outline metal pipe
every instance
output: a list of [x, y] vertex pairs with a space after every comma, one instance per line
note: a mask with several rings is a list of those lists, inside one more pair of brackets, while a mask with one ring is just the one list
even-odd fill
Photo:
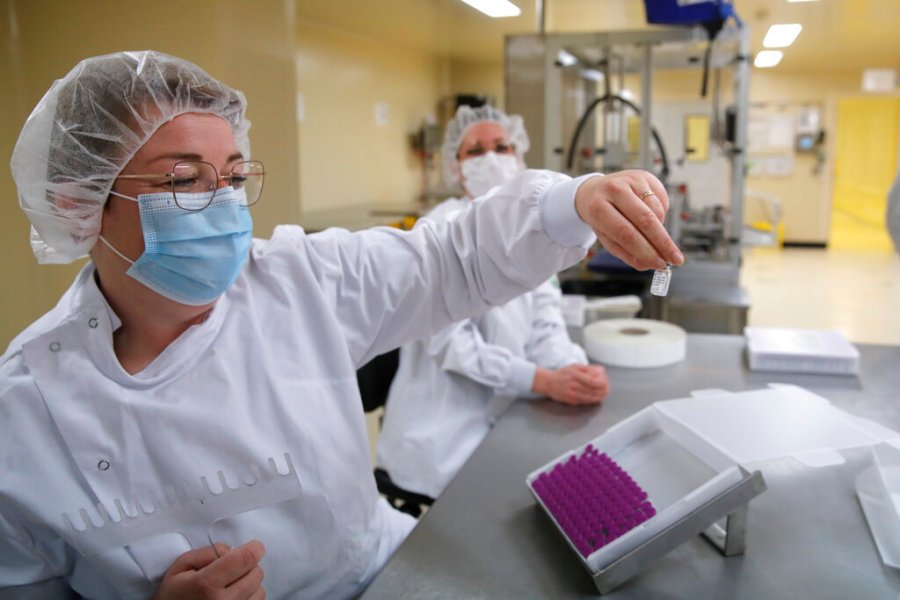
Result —
[[641, 169], [653, 170], [653, 163], [650, 145], [652, 110], [652, 44], [646, 43], [644, 47], [644, 59], [642, 63], [641, 78], [641, 105], [642, 109], [640, 122], [639, 139], [639, 160]]
[[731, 187], [730, 208], [732, 217], [728, 237], [735, 242], [729, 248], [729, 261], [739, 268], [740, 262], [740, 239], [743, 226], [744, 193], [744, 165], [746, 161], [746, 142], [748, 114], [750, 63], [749, 31], [745, 28], [738, 28], [739, 47], [734, 76], [734, 100], [736, 108], [735, 123], [735, 138], [731, 158]]
[[544, 0], [535, 0], [535, 9], [537, 21], [538, 34], [545, 35], [545, 4]]

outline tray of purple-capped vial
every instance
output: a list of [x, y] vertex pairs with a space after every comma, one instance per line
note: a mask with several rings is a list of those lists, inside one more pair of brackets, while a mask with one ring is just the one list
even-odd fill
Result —
[[556, 464], [549, 472], [543, 472], [532, 481], [531, 487], [579, 553], [585, 558], [655, 515], [656, 511], [644, 490], [610, 457], [588, 444], [581, 454], [573, 454], [564, 462]]
[[655, 559], [702, 532], [724, 555], [741, 554], [744, 548], [744, 526], [748, 501], [766, 489], [760, 472], [751, 473], [730, 462], [721, 449], [673, 422], [651, 407], [625, 420], [590, 442], [566, 453], [533, 472], [526, 478], [529, 489], [590, 573], [600, 593], [609, 591], [637, 573]]

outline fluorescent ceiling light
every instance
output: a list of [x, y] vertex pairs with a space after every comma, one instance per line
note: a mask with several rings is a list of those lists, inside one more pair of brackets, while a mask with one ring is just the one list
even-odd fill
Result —
[[768, 48], [780, 48], [790, 46], [802, 29], [802, 25], [798, 24], [777, 24], [770, 27], [763, 41], [763, 45]]
[[518, 16], [521, 12], [517, 6], [508, 0], [462, 0], [462, 1], [487, 15], [493, 17], [511, 17]]
[[604, 74], [598, 70], [594, 69], [584, 69], [580, 71], [580, 75], [585, 79], [596, 82], [601, 82], [604, 78]]
[[761, 68], [775, 67], [781, 60], [784, 52], [773, 50], [766, 50], [758, 53], [757, 54], [754, 61], [754, 66]]

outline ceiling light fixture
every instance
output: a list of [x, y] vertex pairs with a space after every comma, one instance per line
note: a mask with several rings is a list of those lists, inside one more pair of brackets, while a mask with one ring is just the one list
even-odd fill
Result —
[[491, 17], [499, 18], [500, 17], [512, 17], [520, 15], [521, 11], [517, 6], [508, 0], [462, 0], [462, 1], [485, 14]]
[[770, 27], [763, 41], [763, 45], [768, 48], [782, 48], [791, 45], [803, 28], [801, 24], [777, 24]]
[[775, 50], [767, 50], [757, 53], [754, 62], [754, 66], [760, 68], [774, 67], [780, 62], [783, 56], [783, 52]]

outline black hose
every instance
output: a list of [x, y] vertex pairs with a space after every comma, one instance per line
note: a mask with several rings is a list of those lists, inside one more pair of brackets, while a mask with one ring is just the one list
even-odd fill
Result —
[[711, 39], [705, 51], [701, 88], [701, 98], [705, 98], [707, 94], [709, 70], [710, 68], [710, 62], [713, 45], [713, 41]]
[[[633, 109], [640, 116], [641, 110], [637, 105], [620, 95], [605, 94], [602, 96], [594, 99], [585, 110], [578, 123], [569, 145], [566, 161], [566, 170], [571, 171], [573, 167], [575, 150], [580, 136], [587, 121], [598, 104], [610, 100], [617, 100]], [[651, 126], [651, 133], [659, 149], [662, 162], [661, 178], [664, 182], [670, 173], [668, 158], [662, 141], [655, 127]]]
[[702, 23], [703, 28], [706, 30], [709, 40], [704, 56], [703, 70], [701, 88], [701, 97], [705, 99], [707, 92], [709, 71], [713, 46], [716, 37], [723, 27], [726, 19], [718, 19], [708, 22]]

